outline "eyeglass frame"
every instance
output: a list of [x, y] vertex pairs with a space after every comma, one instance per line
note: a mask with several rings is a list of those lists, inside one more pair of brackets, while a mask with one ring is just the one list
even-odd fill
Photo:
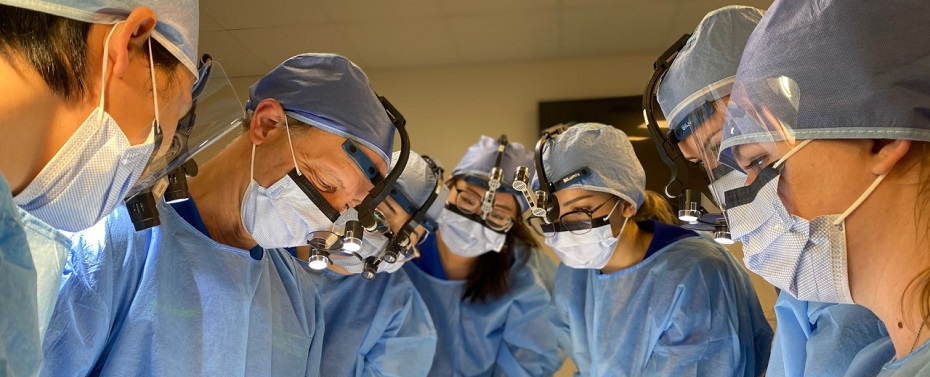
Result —
[[[509, 214], [505, 215], [510, 221], [508, 225], [501, 229], [496, 229], [489, 224], [487, 219], [483, 219], [477, 212], [481, 210], [481, 205], [483, 200], [482, 196], [468, 190], [460, 188], [456, 185], [451, 185], [455, 190], [455, 194], [452, 203], [446, 201], [445, 208], [471, 220], [482, 224], [489, 229], [501, 234], [506, 234], [513, 226], [516, 223], [517, 219]], [[477, 207], [469, 213], [467, 209], [462, 208], [458, 205], [459, 195], [464, 192], [466, 192], [470, 195], [474, 195], [477, 203]], [[505, 213], [505, 211], [496, 207], [491, 212]]]
[[[610, 224], [610, 217], [616, 209], [619, 204], [621, 199], [615, 195], [611, 195], [608, 199], [591, 209], [576, 209], [561, 215], [558, 220], [547, 224], [541, 224], [540, 226], [544, 236], [558, 232], [569, 232], [576, 235], [583, 235], [595, 228]], [[581, 213], [588, 214], [590, 225], [583, 233], [577, 233], [563, 225], [565, 223], [564, 218], [577, 213]], [[593, 215], [612, 200], [617, 201], [609, 213], [602, 217], [596, 217]]]

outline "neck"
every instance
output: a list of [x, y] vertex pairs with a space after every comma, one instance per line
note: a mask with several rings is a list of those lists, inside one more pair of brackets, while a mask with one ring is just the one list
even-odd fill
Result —
[[643, 259], [647, 249], [653, 238], [653, 234], [640, 229], [636, 222], [630, 219], [623, 231], [613, 252], [605, 267], [600, 270], [605, 274], [610, 274], [640, 263]]
[[44, 81], [26, 61], [15, 56], [0, 58], [0, 92], [14, 94], [0, 97], [0, 132], [4, 135], [0, 140], [0, 172], [8, 182], [14, 196], [18, 194], [34, 179], [96, 106], [94, 94], [87, 93], [82, 100], [69, 102], [52, 93]]
[[446, 274], [448, 280], [466, 280], [472, 271], [476, 262], [479, 257], [467, 257], [461, 256], [452, 252], [442, 239], [441, 232], [436, 232], [437, 247], [442, 265]]
[[249, 158], [251, 151], [251, 146], [247, 138], [239, 137], [217, 155], [202, 166], [197, 177], [191, 177], [189, 184], [189, 189], [191, 196], [195, 202], [206, 227], [215, 241], [224, 244], [246, 250], [250, 249], [258, 243], [246, 232], [241, 219], [241, 207], [244, 194], [250, 182], [249, 171]]
[[[847, 257], [850, 289], [855, 302], [868, 308], [885, 324], [899, 358], [908, 355], [914, 347], [916, 341], [918, 345], [930, 338], [930, 329], [924, 329], [917, 339], [922, 320], [920, 309], [920, 285], [910, 285], [930, 264], [930, 257], [927, 253], [927, 242], [926, 233], [930, 228], [924, 219], [915, 216], [914, 200], [917, 196], [916, 186], [894, 185], [886, 179], [880, 188], [858, 209], [846, 219]], [[873, 214], [880, 214], [881, 221], [875, 221]]]

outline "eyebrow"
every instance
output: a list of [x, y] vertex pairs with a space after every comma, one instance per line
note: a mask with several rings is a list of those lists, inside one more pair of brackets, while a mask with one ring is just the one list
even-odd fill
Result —
[[329, 180], [331, 180], [338, 191], [346, 191], [344, 183], [340, 177], [332, 171], [327, 169], [323, 174], [325, 174]]
[[390, 201], [384, 200], [383, 202], [385, 203], [387, 207], [391, 212], [392, 214], [396, 215], [397, 213], [393, 205]]
[[581, 200], [589, 198], [593, 196], [594, 195], [588, 194], [587, 194], [570, 200], [563, 204], [563, 205], [568, 206]]

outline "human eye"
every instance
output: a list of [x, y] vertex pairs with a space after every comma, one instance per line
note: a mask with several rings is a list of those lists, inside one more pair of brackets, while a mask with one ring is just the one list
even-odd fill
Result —
[[322, 193], [335, 193], [337, 188], [314, 172], [311, 172], [311, 181], [316, 188]]

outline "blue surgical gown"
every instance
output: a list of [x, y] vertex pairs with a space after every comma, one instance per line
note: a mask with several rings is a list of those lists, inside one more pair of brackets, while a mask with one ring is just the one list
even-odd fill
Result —
[[320, 367], [320, 375], [327, 377], [394, 376], [400, 377], [415, 376], [425, 376], [429, 369], [436, 351], [436, 329], [424, 302], [403, 270], [391, 274], [379, 273], [370, 281], [363, 279], [358, 275], [346, 276], [327, 271], [312, 273], [323, 298], [323, 314], [326, 318], [326, 332], [328, 336], [323, 341], [323, 363]]
[[[515, 256], [510, 275], [511, 290], [500, 298], [482, 302], [472, 302], [462, 298], [466, 282], [440, 279], [432, 276], [413, 263], [407, 263], [403, 268], [408, 274], [428, 307], [437, 331], [438, 341], [429, 376], [551, 376], [562, 364], [555, 333], [550, 321], [552, 313], [550, 286], [552, 280], [546, 278], [547, 271], [552, 271], [553, 262], [536, 250], [517, 244], [514, 248]], [[435, 252], [436, 236], [431, 236], [424, 241], [431, 244], [422, 246], [421, 252]]]
[[11, 191], [5, 178], [0, 173], [0, 376], [33, 376], [38, 372], [41, 358], [41, 339], [57, 297], [61, 273], [70, 243], [67, 237], [46, 223], [16, 206], [13, 202]]
[[856, 376], [869, 377], [876, 376], [884, 364], [894, 357], [894, 349], [884, 325], [870, 310], [858, 305], [830, 304], [800, 301], [782, 290], [775, 305], [777, 328], [766, 377], [842, 376], [851, 377]]
[[436, 331], [425, 304], [404, 271], [377, 274], [374, 280], [368, 281], [357, 275], [345, 276], [327, 270], [312, 273], [322, 296], [327, 336], [323, 343], [323, 358], [320, 375], [327, 377], [393, 376], [402, 377], [425, 376], [429, 370], [436, 346]]
[[884, 365], [881, 371], [878, 375], [880, 377], [930, 377], [930, 341], [928, 341], [919, 346], [910, 354], [900, 359], [895, 359]]
[[318, 376], [324, 323], [320, 296], [309, 274], [303, 270], [299, 261], [284, 250], [267, 250], [260, 260], [253, 259], [247, 251], [217, 243], [190, 225], [171, 206], [159, 205], [162, 226], [136, 232], [125, 208], [121, 206], [102, 222], [76, 235], [63, 278], [60, 295], [43, 344], [45, 355], [41, 371], [42, 376]]
[[766, 320], [748, 275], [726, 249], [703, 237], [693, 236], [672, 242], [637, 264], [609, 275], [594, 269], [573, 269], [561, 264], [557, 272], [555, 298], [557, 314], [556, 325], [563, 331], [569, 333], [570, 343], [565, 346], [576, 364], [581, 376], [760, 376], [766, 366], [772, 339], [772, 330]]

